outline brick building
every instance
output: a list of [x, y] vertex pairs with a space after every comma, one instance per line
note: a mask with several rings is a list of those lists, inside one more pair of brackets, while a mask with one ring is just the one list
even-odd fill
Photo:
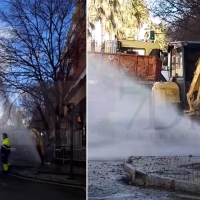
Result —
[[[86, 0], [77, 0], [77, 3], [75, 11], [73, 15], [72, 22], [68, 35], [70, 38], [70, 44], [65, 45], [67, 49], [72, 43], [72, 47], [70, 51], [70, 55], [74, 58], [72, 63], [70, 77], [71, 83], [69, 91], [65, 97], [65, 104], [72, 103], [76, 104], [75, 105], [75, 111], [81, 113], [84, 119], [84, 123], [86, 126]], [[80, 131], [76, 131], [74, 134], [74, 145], [77, 146], [85, 146], [86, 144], [86, 134], [85, 127], [84, 129]], [[68, 51], [67, 55], [63, 54], [64, 56], [64, 66], [68, 66], [67, 65], [69, 61], [69, 48]], [[67, 134], [67, 139], [66, 143], [69, 145], [70, 143], [69, 134]], [[65, 58], [66, 55], [66, 60]]]
[[[72, 22], [69, 30], [67, 36], [68, 38], [63, 56], [60, 60], [63, 60], [62, 67], [67, 69], [69, 64], [71, 60], [70, 55], [73, 59], [73, 62], [70, 67], [71, 68], [68, 80], [70, 80], [66, 82], [67, 88], [64, 93], [67, 94], [64, 99], [64, 104], [73, 103], [75, 104], [75, 111], [81, 113], [84, 119], [84, 123], [85, 125], [84, 129], [79, 131], [75, 131], [73, 135], [74, 139], [74, 147], [76, 152], [78, 152], [74, 154], [74, 160], [83, 161], [86, 159], [85, 147], [86, 145], [86, 128], [85, 130], [86, 124], [86, 0], [77, 0], [76, 7], [74, 13], [72, 17]], [[61, 131], [61, 144], [67, 148], [69, 147], [70, 143], [70, 139], [69, 128], [64, 127]], [[43, 123], [40, 117], [39, 118], [35, 118], [31, 124], [31, 127], [41, 130], [45, 129]], [[63, 157], [58, 159], [67, 160]], [[67, 127], [69, 125], [66, 123]]]

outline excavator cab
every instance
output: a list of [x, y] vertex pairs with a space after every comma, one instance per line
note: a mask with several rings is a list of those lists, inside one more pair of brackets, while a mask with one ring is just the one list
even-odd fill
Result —
[[[160, 56], [162, 61], [163, 69], [167, 68], [168, 69], [168, 52], [162, 52], [161, 56]], [[169, 71], [170, 70], [168, 70], [168, 71]]]
[[159, 99], [159, 104], [168, 103], [178, 104], [178, 107], [184, 110], [189, 108], [187, 94], [189, 92], [194, 75], [197, 66], [196, 64], [199, 58], [200, 54], [200, 42], [180, 41], [178, 42], [172, 42], [168, 44], [168, 50], [167, 48], [168, 56], [168, 62], [167, 64], [169, 68], [170, 80], [165, 82], [160, 82], [155, 83], [152, 89], [152, 93], [155, 98], [155, 99]]

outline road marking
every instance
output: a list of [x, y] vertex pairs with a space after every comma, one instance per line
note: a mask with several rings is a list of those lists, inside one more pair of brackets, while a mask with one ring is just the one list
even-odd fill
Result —
[[71, 185], [59, 183], [49, 182], [50, 181], [37, 180], [33, 179], [20, 176], [11, 174], [8, 175], [14, 177], [21, 179], [32, 181], [37, 182], [49, 184], [62, 186], [67, 187], [77, 188], [82, 189], [86, 191], [86, 187], [83, 186]]

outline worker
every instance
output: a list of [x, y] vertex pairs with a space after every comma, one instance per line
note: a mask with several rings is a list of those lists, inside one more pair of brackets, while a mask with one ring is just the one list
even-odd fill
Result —
[[6, 174], [8, 171], [10, 164], [8, 161], [9, 156], [11, 152], [10, 148], [11, 146], [10, 139], [9, 139], [7, 134], [5, 133], [3, 133], [3, 140], [1, 148], [2, 159], [3, 167], [3, 172]]

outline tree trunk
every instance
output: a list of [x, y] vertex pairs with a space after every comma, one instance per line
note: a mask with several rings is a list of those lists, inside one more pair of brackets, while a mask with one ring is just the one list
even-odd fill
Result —
[[38, 104], [37, 108], [41, 117], [43, 123], [45, 128], [45, 130], [49, 130], [49, 125], [47, 121], [45, 116], [44, 115], [42, 110], [40, 106]]

